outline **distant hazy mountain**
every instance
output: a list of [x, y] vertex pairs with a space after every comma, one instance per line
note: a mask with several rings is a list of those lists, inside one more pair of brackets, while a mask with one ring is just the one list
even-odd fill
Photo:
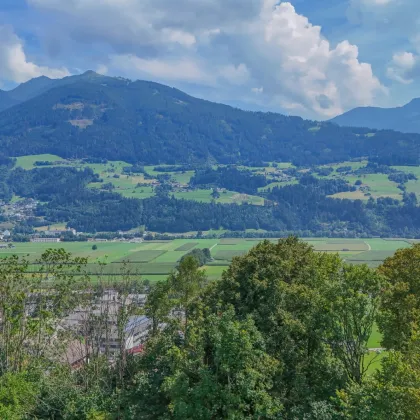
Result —
[[0, 90], [0, 111], [2, 111], [15, 105], [19, 102], [10, 97], [9, 93], [5, 91]]
[[56, 81], [44, 76], [40, 76], [42, 77], [35, 78], [25, 83], [23, 83], [12, 90], [7, 92], [9, 96], [18, 102], [23, 102], [32, 98], [46, 91], [52, 87]]
[[331, 122], [335, 123], [341, 126], [358, 127], [367, 127], [377, 129], [388, 129], [408, 133], [420, 133], [420, 98], [413, 100], [405, 106], [393, 108], [364, 107], [356, 108], [332, 119]]
[[22, 103], [42, 94], [53, 88], [72, 84], [82, 80], [97, 79], [103, 76], [101, 76], [92, 71], [89, 71], [81, 75], [71, 76], [60, 79], [51, 79], [45, 76], [38, 77], [21, 84], [15, 88], [9, 91], [0, 91], [0, 112], [15, 105]]
[[38, 78], [24, 84], [7, 94], [21, 101], [25, 98], [33, 98], [0, 112], [0, 150], [10, 156], [43, 153], [52, 153], [65, 157], [94, 157], [144, 163], [188, 163], [192, 162], [245, 163], [259, 163], [263, 161], [291, 161], [297, 164], [314, 165], [363, 157], [386, 164], [418, 164], [420, 160], [420, 135], [395, 133], [391, 131], [375, 131], [371, 129], [344, 128], [328, 123], [320, 123], [274, 113], [250, 112], [192, 97], [176, 89], [156, 83], [101, 76], [92, 72], [57, 80]]

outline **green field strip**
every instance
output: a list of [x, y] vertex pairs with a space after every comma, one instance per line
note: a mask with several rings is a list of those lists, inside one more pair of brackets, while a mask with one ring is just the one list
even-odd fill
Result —
[[177, 263], [148, 263], [146, 264], [142, 264], [139, 271], [141, 275], [147, 275], [145, 274], [156, 275], [167, 275], [171, 273], [176, 267]]
[[168, 251], [162, 255], [156, 258], [153, 262], [154, 263], [172, 263], [176, 265], [176, 263], [188, 252], [184, 251]]
[[239, 250], [227, 250], [225, 251], [219, 251], [214, 255], [215, 260], [226, 260], [230, 261], [231, 260], [235, 257], [241, 256], [247, 253], [245, 252], [247, 251]]
[[160, 256], [166, 253], [168, 251], [162, 250], [142, 250], [135, 252], [130, 255], [129, 256], [122, 259], [121, 261], [125, 261], [124, 260], [136, 263], [136, 262], [143, 263], [151, 262]]
[[196, 247], [198, 244], [198, 242], [189, 242], [191, 243], [186, 243], [182, 245], [175, 249], [175, 251], [189, 251]]
[[348, 258], [347, 261], [352, 262], [366, 262], [370, 261], [375, 262], [381, 262], [385, 260], [385, 259], [394, 255], [394, 251], [368, 251], [357, 255], [353, 257]]
[[225, 260], [215, 260], [208, 263], [207, 262], [207, 266], [221, 266], [225, 267], [230, 265], [231, 261]]
[[164, 281], [166, 280], [168, 276], [166, 275], [157, 275], [145, 274], [141, 276], [142, 280], [147, 280], [153, 283]]
[[373, 238], [375, 239], [364, 239], [364, 240], [367, 244], [371, 246], [371, 250], [374, 251], [391, 251], [395, 252], [397, 249], [410, 247], [410, 244], [408, 243], [404, 240], [399, 240], [401, 239], [391, 241], [378, 238]]
[[208, 266], [203, 267], [209, 280], [213, 280], [211, 281], [217, 280], [221, 278], [224, 271], [226, 271], [227, 267], [225, 266], [210, 266], [206, 265]]
[[239, 238], [238, 239], [234, 238], [223, 238], [219, 240], [219, 245], [235, 245], [240, 243], [243, 242], [243, 239]]

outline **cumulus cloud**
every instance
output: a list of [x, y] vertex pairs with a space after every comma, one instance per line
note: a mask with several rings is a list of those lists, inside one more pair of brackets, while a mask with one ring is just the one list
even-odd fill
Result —
[[201, 68], [199, 64], [192, 60], [186, 59], [175, 59], [167, 60], [155, 58], [156, 59], [145, 59], [132, 55], [112, 55], [109, 63], [111, 67], [122, 71], [129, 76], [136, 74], [144, 78], [154, 78], [160, 81], [181, 81], [195, 83], [214, 84], [214, 77]]
[[271, 86], [263, 86], [265, 91], [274, 92], [285, 108], [296, 109], [298, 104], [319, 114], [327, 117], [335, 115], [357, 105], [368, 105], [372, 103], [376, 94], [384, 93], [384, 89], [378, 79], [374, 76], [370, 64], [359, 62], [358, 55], [358, 47], [344, 40], [333, 49], [327, 40], [322, 36], [320, 27], [312, 25], [306, 17], [299, 15], [290, 3], [282, 3], [277, 6], [273, 6], [272, 2], [266, 1], [259, 23], [264, 32], [265, 45], [264, 49], [266, 62], [273, 66], [270, 73], [272, 79]]
[[[382, 43], [390, 53], [392, 57], [386, 67], [386, 74], [389, 79], [396, 81], [402, 84], [410, 84], [420, 77], [420, 33], [419, 29], [420, 15], [420, 2], [417, 0], [352, 0], [352, 4], [353, 11], [357, 11], [365, 29], [370, 27], [378, 33], [381, 38]], [[401, 51], [401, 44], [407, 49], [412, 51]]]
[[413, 83], [415, 77], [418, 72], [419, 68], [419, 56], [416, 55], [410, 52], [402, 52], [394, 54], [392, 61], [389, 65], [387, 69], [387, 76], [392, 79], [403, 84], [409, 84]]
[[2, 79], [20, 83], [25, 82], [32, 78], [44, 75], [53, 78], [60, 78], [70, 75], [66, 68], [56, 69], [38, 65], [28, 60], [24, 51], [24, 46], [22, 41], [14, 32], [10, 26], [0, 26], [0, 74]]
[[[157, 0], [37, 0], [27, 0], [29, 4], [41, 10], [51, 12], [60, 24], [60, 32], [80, 43], [102, 43], [114, 49], [112, 54], [103, 58], [109, 74], [123, 73], [125, 76], [200, 84], [213, 87], [226, 95], [226, 99], [237, 100], [247, 94], [252, 101], [274, 108], [288, 109], [306, 116], [329, 118], [355, 106], [369, 105], [386, 92], [369, 64], [360, 61], [358, 47], [345, 40], [333, 46], [322, 34], [320, 27], [312, 24], [305, 16], [298, 14], [291, 3], [273, 0]], [[55, 31], [52, 37], [59, 36]]]

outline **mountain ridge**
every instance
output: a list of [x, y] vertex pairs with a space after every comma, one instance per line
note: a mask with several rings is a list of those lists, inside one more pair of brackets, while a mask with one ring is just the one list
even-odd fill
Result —
[[51, 153], [66, 157], [90, 157], [146, 163], [244, 163], [268, 161], [291, 161], [298, 165], [313, 165], [344, 161], [362, 157], [385, 164], [418, 164], [420, 160], [420, 135], [412, 134], [398, 135], [391, 131], [379, 131], [363, 128], [342, 128], [327, 122], [316, 122], [274, 113], [244, 111], [233, 107], [196, 98], [174, 88], [154, 82], [103, 76], [88, 70], [85, 74], [55, 80], [43, 78], [28, 82], [20, 89], [21, 96], [41, 92], [30, 99], [0, 112], [0, 148], [10, 156], [45, 153]]
[[334, 123], [340, 126], [355, 127], [367, 127], [380, 130], [392, 130], [407, 133], [420, 133], [420, 98], [414, 98], [408, 103], [402, 106], [392, 108], [368, 107], [361, 107], [355, 108], [330, 120], [330, 122]]

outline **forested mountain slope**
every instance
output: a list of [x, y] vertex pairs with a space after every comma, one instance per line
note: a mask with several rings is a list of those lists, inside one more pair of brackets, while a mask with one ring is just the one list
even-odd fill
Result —
[[[142, 81], [132, 82], [126, 79], [105, 77], [92, 72], [88, 72], [80, 76], [71, 77], [52, 82], [51, 89], [21, 104], [0, 113], [0, 148], [10, 156], [43, 153], [53, 153], [65, 157], [97, 157], [147, 163], [183, 163], [196, 162], [247, 163], [259, 161], [291, 161], [299, 165], [338, 162], [362, 156], [386, 164], [418, 164], [420, 160], [420, 135], [354, 128], [341, 128], [333, 124], [319, 123], [272, 113], [249, 112], [191, 97], [181, 91], [155, 83]], [[43, 79], [44, 90], [50, 83]]]
[[0, 111], [2, 111], [15, 105], [19, 102], [15, 100], [9, 95], [9, 92], [4, 91], [0, 90]]
[[331, 121], [341, 126], [356, 127], [368, 127], [378, 129], [385, 129], [394, 130], [406, 133], [420, 133], [420, 99], [414, 99], [409, 103], [402, 107], [390, 108], [362, 107], [356, 108], [333, 119]]

